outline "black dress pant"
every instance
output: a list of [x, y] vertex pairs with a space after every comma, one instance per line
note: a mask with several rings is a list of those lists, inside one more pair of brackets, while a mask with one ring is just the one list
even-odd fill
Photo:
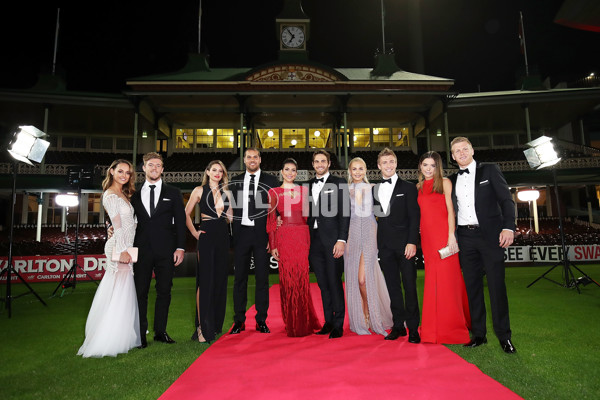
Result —
[[200, 229], [205, 232], [200, 235], [198, 242], [198, 260], [196, 274], [196, 284], [198, 300], [195, 325], [200, 326], [203, 336], [206, 340], [211, 341], [215, 339], [215, 334], [221, 333], [226, 311], [229, 246], [228, 226], [224, 218], [202, 221]]
[[[411, 331], [416, 331], [419, 325], [420, 319], [416, 282], [416, 268], [413, 256], [409, 261], [404, 255], [404, 247], [401, 249], [392, 249], [385, 247], [379, 249], [380, 265], [385, 278], [387, 288], [390, 296], [394, 328], [403, 328], [406, 321], [406, 327]], [[404, 289], [404, 297], [403, 295], [402, 286]]]
[[166, 332], [168, 313], [171, 300], [171, 290], [174, 273], [174, 262], [172, 253], [167, 256], [163, 255], [154, 254], [150, 248], [145, 247], [140, 249], [139, 254], [138, 261], [134, 266], [134, 279], [138, 302], [140, 326], [140, 334], [145, 335], [148, 328], [147, 307], [148, 309], [148, 294], [152, 279], [152, 274], [154, 270], [155, 280], [156, 296], [154, 318], [154, 332], [158, 334]]
[[311, 230], [311, 243], [309, 253], [309, 262], [315, 274], [322, 298], [325, 322], [330, 323], [334, 328], [343, 329], [345, 313], [345, 300], [342, 280], [342, 276], [344, 268], [344, 261], [343, 256], [337, 259], [333, 257], [333, 247], [335, 242], [328, 246], [324, 246], [319, 236], [318, 230]]
[[459, 228], [457, 230], [457, 239], [460, 250], [459, 257], [468, 296], [472, 326], [471, 331], [473, 336], [482, 337], [486, 335], [486, 310], [485, 306], [483, 277], [486, 276], [492, 314], [493, 328], [499, 340], [506, 340], [511, 338], [508, 303], [505, 281], [504, 256], [504, 250], [497, 243], [491, 243], [485, 239], [480, 229]]
[[267, 251], [268, 237], [264, 229], [260, 233], [255, 227], [241, 226], [234, 243], [234, 257], [235, 261], [234, 278], [234, 291], [233, 295], [234, 305], [234, 322], [244, 322], [246, 318], [247, 302], [247, 293], [248, 277], [250, 269], [251, 256], [254, 256], [254, 269], [256, 285], [255, 290], [255, 307], [257, 312], [255, 317], [257, 322], [262, 322], [266, 321], [269, 302], [269, 283], [268, 279], [269, 259], [269, 253]]

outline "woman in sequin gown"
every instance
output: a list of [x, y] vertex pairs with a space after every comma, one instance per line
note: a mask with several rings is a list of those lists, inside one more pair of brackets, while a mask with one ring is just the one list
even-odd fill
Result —
[[[283, 186], [270, 189], [269, 194], [271, 207], [267, 223], [271, 253], [279, 263], [279, 280], [282, 315], [287, 335], [291, 337], [298, 337], [312, 334], [321, 327], [314, 308], [310, 292], [309, 271], [309, 263], [308, 258], [310, 243], [310, 236], [305, 214], [302, 207], [308, 203], [308, 188], [294, 184], [297, 173], [297, 162], [291, 158], [284, 161], [281, 173], [283, 178]], [[281, 221], [278, 227], [278, 215]]]
[[389, 295], [383, 274], [378, 263], [377, 238], [377, 225], [373, 212], [373, 205], [372, 186], [366, 178], [366, 163], [360, 158], [355, 158], [349, 164], [348, 175], [349, 189], [351, 204], [351, 215], [348, 242], [346, 246], [344, 257], [344, 270], [347, 306], [351, 331], [361, 335], [371, 334], [370, 330], [378, 334], [387, 335], [386, 330], [393, 326]]
[[[77, 354], [85, 358], [90, 357], [116, 356], [117, 354], [126, 353], [131, 349], [141, 345], [141, 338], [139, 330], [139, 313], [133, 275], [132, 259], [126, 249], [133, 246], [136, 225], [134, 218], [134, 212], [129, 200], [134, 191], [135, 174], [134, 169], [130, 162], [122, 159], [113, 162], [107, 171], [107, 175], [102, 184], [103, 190], [102, 203], [112, 223], [115, 232], [105, 244], [105, 254], [107, 258], [106, 270], [95, 294], [85, 326], [85, 339]], [[115, 248], [119, 256], [119, 261], [112, 261]]]
[[454, 210], [451, 198], [452, 184], [449, 179], [443, 178], [442, 161], [440, 155], [435, 152], [427, 152], [421, 158], [419, 164], [418, 200], [421, 214], [420, 224], [421, 240], [425, 270], [425, 277], [421, 331], [422, 342], [452, 344], [469, 343], [470, 316], [466, 289], [460, 267], [458, 253], [441, 260], [438, 250], [448, 245], [456, 251], [458, 247], [455, 235], [455, 223]]

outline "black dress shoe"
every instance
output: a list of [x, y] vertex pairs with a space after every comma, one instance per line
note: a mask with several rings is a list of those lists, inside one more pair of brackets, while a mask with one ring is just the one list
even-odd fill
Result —
[[501, 339], [500, 344], [504, 352], [509, 354], [516, 353], [516, 349], [510, 339], [506, 339], [508, 340], [502, 340]]
[[245, 330], [245, 323], [243, 322], [235, 322], [229, 333], [230, 334], [239, 334], [240, 332]]
[[268, 327], [265, 322], [262, 321], [258, 322], [257, 320], [256, 326], [256, 330], [262, 333], [270, 333], [270, 331]]
[[468, 343], [463, 346], [466, 347], [470, 347], [472, 348], [477, 347], [488, 342], [485, 336], [483, 337], [473, 337]]
[[172, 344], [176, 343], [168, 334], [167, 332], [164, 332], [160, 333], [156, 333], [154, 337], [154, 341], [157, 341], [165, 343]]
[[393, 327], [389, 334], [385, 337], [385, 340], [395, 340], [399, 338], [401, 336], [406, 336], [407, 334], [406, 328], [403, 326], [399, 328]]
[[333, 327], [330, 323], [326, 322], [325, 323], [321, 329], [317, 332], [315, 333], [318, 335], [323, 335], [330, 334], [333, 328]]
[[339, 328], [333, 328], [330, 333], [329, 335], [329, 339], [339, 338], [343, 336], [343, 330]]
[[421, 342], [421, 339], [419, 334], [417, 330], [411, 330], [409, 333], [408, 342], [417, 344]]
[[136, 348], [141, 349], [147, 348], [147, 342], [146, 335], [142, 335], [141, 338], [141, 345]]

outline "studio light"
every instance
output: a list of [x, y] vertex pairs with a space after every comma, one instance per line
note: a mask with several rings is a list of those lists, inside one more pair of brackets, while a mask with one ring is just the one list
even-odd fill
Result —
[[[562, 255], [561, 253], [562, 260], [557, 263], [536, 279], [527, 286], [527, 289], [538, 281], [543, 278], [565, 288], [575, 288], [580, 294], [579, 281], [575, 278], [571, 266], [581, 273], [586, 278], [600, 286], [600, 284], [586, 274], [570, 261], [567, 251], [559, 190], [558, 185], [556, 164], [561, 161], [552, 143], [552, 139], [546, 136], [542, 136], [526, 144], [531, 148], [524, 150], [525, 156], [531, 168], [538, 170], [544, 168], [552, 167], [552, 172], [558, 217]], [[558, 282], [545, 276], [558, 266], [562, 266], [562, 274], [563, 282]]]
[[64, 207], [74, 207], [78, 205], [79, 204], [79, 200], [77, 195], [76, 194], [72, 194], [68, 193], [70, 194], [60, 194], [55, 197], [55, 201], [59, 206]]
[[523, 201], [533, 201], [538, 199], [540, 195], [539, 191], [537, 190], [522, 190], [517, 193], [518, 200]]
[[525, 156], [531, 168], [540, 169], [550, 167], [561, 161], [552, 143], [552, 138], [545, 136], [541, 136], [541, 137], [525, 144], [531, 148], [524, 150]]
[[27, 125], [25, 126], [19, 126], [17, 131], [14, 134], [14, 138], [9, 145], [8, 150], [12, 157], [19, 161], [24, 162], [30, 165], [34, 165], [34, 163], [41, 163], [50, 143], [42, 138], [46, 136], [45, 133], [31, 125]]
[[47, 135], [33, 126], [29, 125], [22, 125], [14, 132], [13, 137], [8, 146], [8, 151], [13, 158], [12, 168], [13, 172], [12, 177], [12, 201], [10, 227], [9, 246], [7, 265], [0, 273], [0, 278], [6, 275], [6, 295], [4, 301], [8, 310], [8, 317], [11, 318], [12, 308], [12, 302], [13, 298], [11, 288], [12, 279], [10, 275], [14, 274], [27, 287], [30, 293], [34, 294], [45, 307], [47, 305], [42, 299], [23, 278], [13, 266], [13, 256], [12, 252], [14, 239], [14, 229], [16, 196], [17, 160], [32, 165], [41, 163], [48, 148], [50, 143], [43, 139]]

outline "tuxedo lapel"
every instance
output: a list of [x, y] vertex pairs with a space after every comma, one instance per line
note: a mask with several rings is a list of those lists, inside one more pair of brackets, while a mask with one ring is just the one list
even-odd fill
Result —
[[154, 211], [154, 215], [156, 215], [160, 208], [163, 203], [163, 195], [165, 194], [166, 190], [165, 191], [166, 187], [164, 181], [163, 184], [161, 186], [161, 190], [158, 194], [158, 199], [159, 199], [157, 203]]
[[482, 171], [481, 165], [477, 163], [476, 168], [474, 186], [474, 204], [476, 204], [479, 190], [479, 183], [481, 179]]

